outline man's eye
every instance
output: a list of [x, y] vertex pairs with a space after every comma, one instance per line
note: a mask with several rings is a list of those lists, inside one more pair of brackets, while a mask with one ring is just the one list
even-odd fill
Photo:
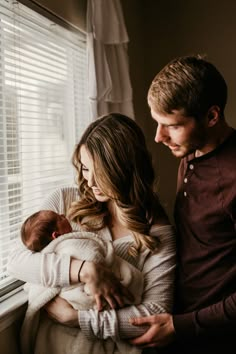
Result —
[[177, 125], [173, 125], [173, 126], [168, 127], [174, 130], [180, 129], [178, 128], [181, 126]]

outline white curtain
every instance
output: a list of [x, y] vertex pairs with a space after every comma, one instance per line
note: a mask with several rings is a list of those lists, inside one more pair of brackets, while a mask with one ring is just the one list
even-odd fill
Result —
[[129, 40], [124, 21], [120, 0], [88, 0], [87, 6], [87, 34], [88, 56], [88, 88], [91, 118], [95, 119], [99, 116], [112, 112], [116, 112], [125, 114], [134, 119], [132, 95], [132, 89], [130, 81], [128, 53], [127, 54]]

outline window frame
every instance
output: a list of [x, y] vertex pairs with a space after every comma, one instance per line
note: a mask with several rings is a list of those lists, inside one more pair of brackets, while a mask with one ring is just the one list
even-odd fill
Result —
[[[88, 113], [89, 105], [87, 100], [85, 106], [82, 111], [88, 114], [83, 114], [87, 117], [86, 122], [82, 122], [83, 115], [79, 110], [77, 106], [76, 98], [74, 96], [73, 101], [74, 112], [72, 112], [74, 125], [71, 127], [71, 131], [69, 133], [64, 127], [63, 133], [65, 136], [65, 143], [69, 144], [68, 149], [71, 153], [74, 146], [78, 139], [81, 135], [83, 131], [90, 122], [90, 118]], [[0, 287], [0, 302], [4, 301], [7, 297], [22, 289], [23, 282], [15, 279], [8, 284]], [[84, 41], [85, 45], [84, 49], [86, 52], [86, 35], [82, 32], [77, 30], [73, 27], [62, 21], [58, 21], [58, 18], [54, 17], [56, 26], [59, 26], [57, 22], [60, 22], [60, 27], [63, 22], [63, 27], [68, 29], [66, 31], [71, 31], [74, 35], [78, 34]], [[86, 96], [87, 84], [87, 80], [84, 81], [83, 92], [80, 101], [84, 100]], [[21, 8], [25, 6], [12, 0], [8, 1], [5, 3], [11, 3]], [[78, 89], [76, 92], [76, 87], [78, 86], [78, 82], [71, 83], [75, 86], [75, 91], [78, 95]], [[21, 218], [22, 223], [26, 215], [22, 213]], [[39, 208], [42, 201], [41, 199], [36, 206]], [[86, 69], [87, 69], [86, 64], [84, 64], [85, 73], [87, 74]], [[0, 54], [3, 59], [4, 55], [1, 55], [1, 45], [0, 48]], [[52, 18], [52, 14], [49, 15], [50, 19], [50, 22]], [[71, 77], [72, 81], [74, 80], [73, 74]], [[70, 160], [70, 154], [68, 154], [68, 160]], [[4, 96], [2, 100], [4, 106]], [[72, 66], [77, 63], [71, 63]], [[81, 116], [81, 122], [78, 120]], [[71, 171], [71, 176], [73, 179], [73, 175]], [[72, 93], [68, 92], [68, 96]], [[4, 143], [4, 136], [2, 140]], [[0, 236], [0, 243], [1, 241], [1, 234]], [[73, 58], [72, 61], [77, 59]], [[0, 89], [1, 87], [1, 81], [0, 83]], [[20, 231], [20, 228], [17, 230]], [[4, 80], [4, 78], [1, 79]], [[72, 184], [72, 178], [71, 181]]]

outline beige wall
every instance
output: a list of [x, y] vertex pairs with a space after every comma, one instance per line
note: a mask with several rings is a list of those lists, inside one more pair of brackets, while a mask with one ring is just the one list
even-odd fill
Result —
[[236, 128], [236, 101], [234, 97], [236, 90], [236, 45], [234, 39], [236, 35], [236, 23], [235, 19], [236, 7], [236, 2], [232, 0], [217, 2], [213, 0], [178, 0], [172, 1], [144, 0], [122, 0], [123, 9], [130, 41], [129, 45], [130, 65], [130, 70], [133, 87], [136, 118], [144, 130], [153, 156], [156, 169], [159, 179], [159, 187], [161, 198], [167, 208], [169, 214], [171, 215], [175, 193], [176, 172], [178, 160], [173, 157], [168, 149], [153, 142], [155, 130], [155, 125], [151, 120], [146, 101], [146, 96], [149, 85], [156, 74], [168, 61], [177, 56], [193, 54], [207, 54], [207, 58], [215, 64], [224, 76], [228, 84], [229, 92], [228, 104], [226, 110], [226, 118], [230, 124]]

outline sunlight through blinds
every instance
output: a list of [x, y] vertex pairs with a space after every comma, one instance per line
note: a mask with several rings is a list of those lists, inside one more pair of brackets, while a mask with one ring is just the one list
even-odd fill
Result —
[[0, 0], [0, 289], [5, 290], [7, 285], [12, 284], [14, 280], [9, 277], [6, 270], [7, 258], [14, 242], [19, 236], [19, 231], [23, 220], [29, 215], [38, 209], [44, 197], [51, 191], [60, 185], [73, 184], [74, 180], [70, 159], [75, 144], [89, 122], [88, 107], [86, 95], [86, 35], [78, 31], [72, 32], [56, 24], [15, 1]]

